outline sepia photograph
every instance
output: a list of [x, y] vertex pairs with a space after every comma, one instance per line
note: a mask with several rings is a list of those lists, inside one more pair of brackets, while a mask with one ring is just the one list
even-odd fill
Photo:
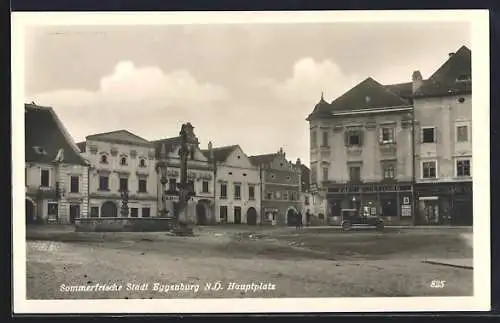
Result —
[[13, 14], [13, 163], [14, 311], [49, 313], [74, 312], [336, 312], [347, 311], [490, 310], [489, 179], [489, 62], [488, 11], [333, 12], [133, 13], [23, 13]]

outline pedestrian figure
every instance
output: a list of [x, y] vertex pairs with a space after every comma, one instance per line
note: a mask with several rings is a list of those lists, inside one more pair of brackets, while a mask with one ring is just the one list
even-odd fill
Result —
[[310, 210], [307, 210], [306, 215], [306, 226], [309, 227], [310, 225], [310, 221], [311, 215], [309, 211]]
[[296, 229], [300, 230], [302, 227], [302, 215], [300, 212], [297, 214], [296, 223]]

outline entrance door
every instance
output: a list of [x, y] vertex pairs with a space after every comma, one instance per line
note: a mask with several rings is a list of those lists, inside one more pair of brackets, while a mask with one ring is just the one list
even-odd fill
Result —
[[257, 213], [255, 208], [251, 207], [247, 210], [247, 224], [252, 225], [256, 225], [257, 223]]
[[198, 202], [196, 206], [196, 210], [197, 222], [198, 225], [206, 225], [207, 220], [206, 213], [206, 207], [202, 202]]
[[234, 223], [237, 224], [241, 224], [241, 207], [237, 206], [235, 207], [234, 208]]
[[80, 217], [80, 205], [78, 204], [71, 204], [69, 208], [70, 218], [70, 223], [73, 224], [75, 223], [75, 219]]
[[26, 219], [26, 224], [31, 224], [33, 223], [35, 219], [35, 215], [34, 206], [33, 202], [27, 199], [25, 201], [25, 209], [26, 215], [25, 213]]
[[287, 213], [287, 222], [288, 226], [295, 226], [297, 222], [297, 218], [296, 213], [293, 209], [289, 209]]
[[428, 200], [424, 201], [424, 218], [426, 219], [426, 223], [429, 224], [439, 224], [440, 222], [439, 206], [437, 200]]

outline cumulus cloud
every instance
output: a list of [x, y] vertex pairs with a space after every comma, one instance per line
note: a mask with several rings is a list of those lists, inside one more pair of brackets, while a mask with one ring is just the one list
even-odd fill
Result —
[[95, 132], [102, 132], [125, 128], [148, 134], [153, 134], [153, 128], [175, 126], [180, 122], [195, 115], [202, 116], [211, 113], [210, 109], [229, 99], [230, 95], [226, 88], [220, 85], [201, 82], [187, 71], [180, 69], [167, 74], [157, 67], [153, 66], [137, 66], [131, 61], [122, 61], [115, 66], [111, 74], [103, 76], [96, 91], [91, 91], [83, 89], [66, 89], [36, 94], [26, 99], [28, 103], [34, 100], [37, 104], [53, 106], [62, 120], [76, 139], [81, 141], [85, 136]]
[[331, 100], [351, 87], [358, 81], [355, 76], [346, 74], [332, 61], [316, 61], [311, 58], [303, 58], [290, 67], [290, 77], [282, 80], [270, 79], [248, 80], [239, 91], [230, 83], [222, 85], [201, 82], [186, 70], [178, 70], [167, 74], [157, 67], [151, 66], [139, 67], [128, 61], [121, 62], [115, 66], [112, 73], [101, 78], [96, 91], [79, 89], [61, 90], [36, 95], [27, 100], [34, 100], [37, 104], [53, 106], [75, 140], [83, 140], [86, 135], [120, 129], [127, 129], [148, 139], [156, 139], [177, 135], [181, 124], [188, 121], [192, 123], [203, 147], [211, 140], [216, 146], [240, 144], [248, 155], [276, 152], [281, 146], [293, 162], [298, 157], [307, 164], [309, 159], [309, 125], [305, 119], [319, 99], [321, 91], [325, 91], [325, 99]]

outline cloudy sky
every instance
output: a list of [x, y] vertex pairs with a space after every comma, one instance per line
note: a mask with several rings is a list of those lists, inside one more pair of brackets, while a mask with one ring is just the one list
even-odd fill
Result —
[[210, 139], [215, 146], [239, 144], [248, 155], [275, 152], [282, 146], [290, 159], [300, 158], [308, 164], [308, 124], [305, 120], [324, 91], [326, 99], [330, 101], [369, 76], [384, 84], [410, 81], [412, 71], [419, 69], [426, 78], [447, 59], [448, 54], [463, 45], [470, 46], [469, 24], [456, 22], [426, 23], [343, 23], [205, 25], [73, 27], [57, 26], [32, 28], [26, 31], [25, 72], [25, 101], [52, 106], [76, 141], [82, 141], [88, 134], [126, 129], [149, 140], [177, 136], [182, 122], [192, 122], [203, 149]]

